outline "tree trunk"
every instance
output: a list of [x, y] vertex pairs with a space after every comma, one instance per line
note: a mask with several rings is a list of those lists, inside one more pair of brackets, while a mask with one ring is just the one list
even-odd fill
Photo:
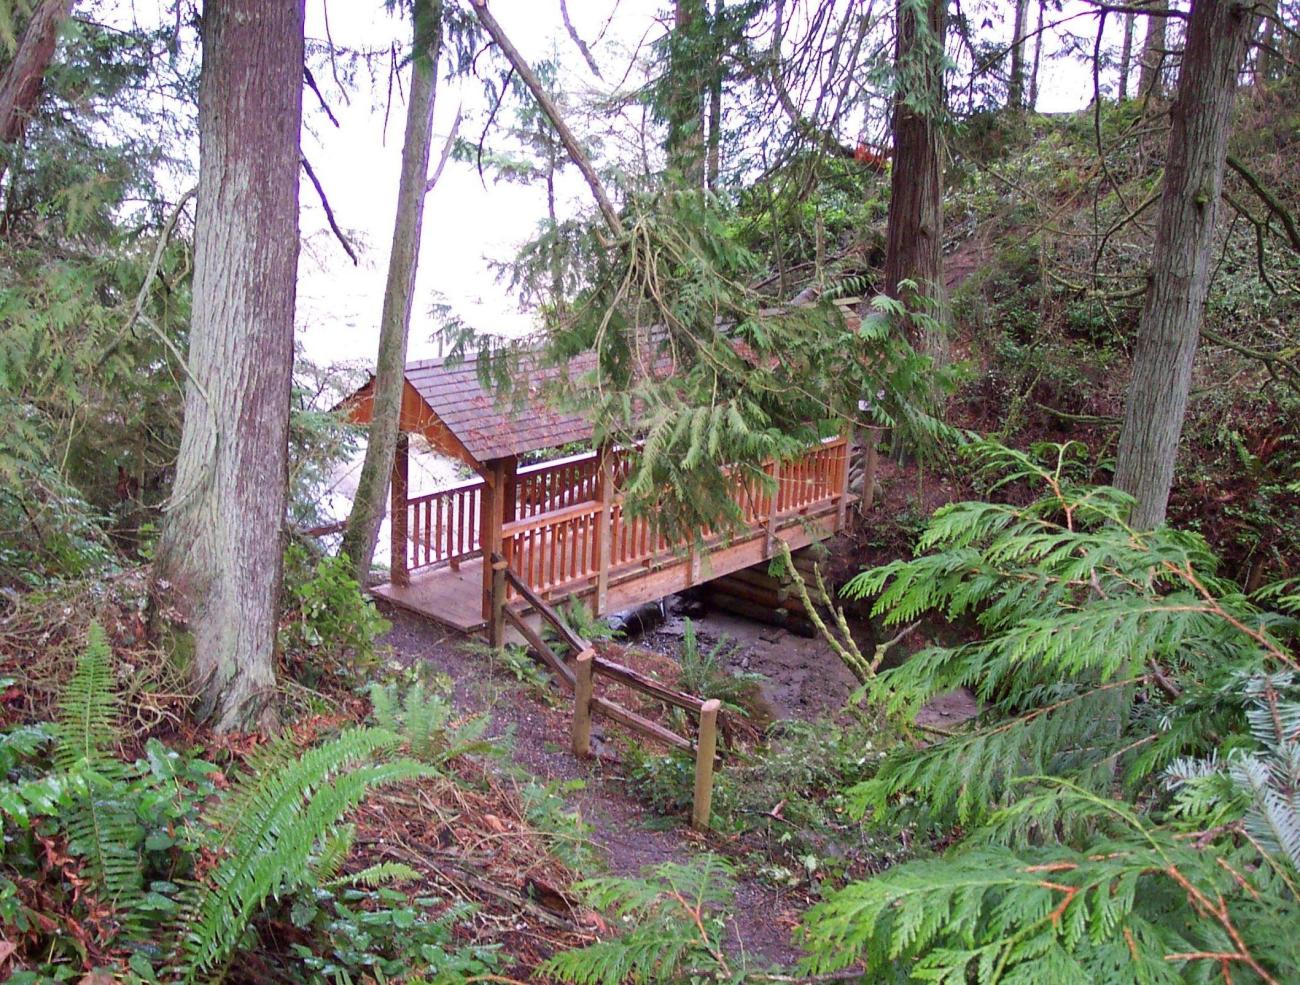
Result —
[[1151, 12], [1147, 16], [1147, 28], [1140, 61], [1139, 85], [1137, 94], [1138, 98], [1163, 95], [1163, 88], [1160, 84], [1165, 55], [1167, 16], [1169, 6], [1167, 0], [1159, 0], [1151, 4]]
[[667, 143], [669, 169], [679, 175], [687, 185], [697, 188], [705, 187], [705, 125], [700, 46], [692, 39], [704, 30], [705, 13], [704, 0], [674, 0], [674, 40], [669, 71], [673, 81]]
[[1039, 92], [1039, 76], [1042, 48], [1042, 38], [1044, 27], [1044, 0], [1039, 0], [1034, 41], [1034, 50], [1029, 87], [1028, 107], [1031, 111], [1036, 110]]
[[1025, 37], [1027, 25], [1027, 17], [1029, 0], [1016, 0], [1015, 7], [1013, 33], [1010, 55], [1010, 69], [1008, 91], [1008, 106], [1013, 109], [1022, 109], [1024, 105], [1025, 77]]
[[13, 143], [19, 140], [36, 107], [44, 78], [56, 48], [59, 28], [72, 11], [73, 0], [41, 0], [32, 14], [17, 45], [14, 57], [0, 78], [0, 143]]
[[287, 441], [292, 379], [294, 317], [299, 244], [298, 207], [302, 74], [304, 50], [304, 0], [208, 0], [203, 9], [202, 68], [199, 94], [200, 159], [191, 327], [183, 430], [172, 497], [165, 517], [155, 573], [169, 585], [192, 634], [200, 715], [211, 717], [217, 730], [228, 730], [273, 722], [274, 648], [279, 606], [281, 539], [287, 492]]
[[1131, 11], [1125, 15], [1123, 25], [1123, 38], [1118, 76], [1117, 97], [1119, 103], [1128, 100], [1128, 91], [1132, 60], [1132, 49], [1136, 14]]
[[[721, 136], [723, 71], [720, 65], [716, 64], [711, 68], [709, 90], [707, 165], [706, 184], [710, 191], [717, 193], [720, 170], [720, 148]], [[725, 0], [715, 0], [713, 11], [714, 32], [719, 30]]]
[[1209, 283], [1213, 243], [1239, 72], [1255, 22], [1249, 2], [1197, 0], [1192, 7], [1176, 100], [1172, 109], [1172, 127], [1153, 254], [1151, 276], [1138, 331], [1133, 370], [1117, 457], [1116, 485], [1137, 497], [1131, 523], [1146, 530], [1164, 521], [1188, 396]]
[[409, 333], [431, 151], [438, 62], [442, 35], [441, 0], [417, 0], [413, 10], [414, 38], [411, 79], [395, 220], [381, 320], [380, 335], [373, 392], [373, 415], [368, 434], [367, 445], [342, 549], [352, 563], [358, 580], [363, 583], [368, 574], [384, 512], [397, 439]]
[[[914, 346], [942, 363], [946, 356], [946, 340], [942, 325], [944, 290], [942, 271], [942, 167], [943, 141], [940, 122], [944, 97], [942, 59], [946, 0], [929, 0], [924, 6], [926, 21], [918, 24], [913, 2], [899, 0], [895, 55], [899, 82], [893, 109], [894, 152], [888, 220], [884, 282], [886, 293], [905, 302], [911, 311], [921, 310], [931, 317], [909, 319]], [[903, 288], [902, 281], [912, 281], [915, 288]]]

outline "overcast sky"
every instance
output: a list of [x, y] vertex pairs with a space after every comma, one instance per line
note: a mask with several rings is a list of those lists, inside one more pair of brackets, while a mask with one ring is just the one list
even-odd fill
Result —
[[[341, 100], [321, 81], [341, 126], [331, 127], [311, 94], [306, 94], [304, 148], [328, 194], [339, 223], [356, 237], [361, 265], [354, 267], [326, 230], [315, 192], [304, 180], [302, 194], [305, 247], [300, 269], [298, 317], [300, 338], [308, 355], [319, 363], [352, 360], [373, 364], [395, 205], [406, 104], [395, 89], [385, 128], [388, 74], [384, 69], [373, 82], [363, 73], [348, 103]], [[490, 273], [484, 257], [506, 259], [534, 232], [546, 209], [543, 189], [488, 181], [485, 188], [473, 166], [451, 161], [428, 199], [411, 333], [411, 359], [433, 355], [431, 305], [440, 294], [477, 330], [512, 334], [529, 329], [530, 321]], [[655, 19], [665, 0], [621, 0], [611, 21], [616, 0], [567, 0], [578, 33], [590, 42], [606, 30], [595, 50], [598, 60], [622, 73], [629, 50], [661, 30]], [[568, 86], [594, 83], [564, 29], [557, 0], [492, 0], [492, 11], [524, 55], [535, 62], [559, 50]], [[338, 44], [385, 49], [395, 42], [399, 53], [408, 42], [409, 25], [383, 12], [381, 0], [335, 0], [328, 8], [330, 34]], [[1052, 112], [1079, 109], [1090, 101], [1092, 87], [1085, 68], [1073, 60], [1043, 58], [1039, 109]], [[472, 80], [460, 86], [440, 84], [435, 115], [435, 157], [462, 101], [470, 113], [482, 105], [479, 82]], [[586, 206], [584, 186], [569, 177], [559, 208], [564, 215]], [[324, 0], [308, 0], [308, 38], [325, 39]], [[476, 139], [482, 123], [467, 126], [461, 135]], [[1045, 50], [1061, 45], [1050, 35]], [[1074, 22], [1076, 30], [1091, 30], [1085, 22]]]

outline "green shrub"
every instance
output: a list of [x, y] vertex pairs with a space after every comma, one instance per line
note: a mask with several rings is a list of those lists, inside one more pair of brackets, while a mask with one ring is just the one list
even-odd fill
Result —
[[346, 559], [335, 556], [316, 557], [299, 544], [292, 544], [285, 552], [285, 611], [279, 631], [279, 643], [297, 679], [310, 687], [330, 677], [346, 680], [365, 679], [379, 666], [376, 642], [391, 626], [363, 595]]

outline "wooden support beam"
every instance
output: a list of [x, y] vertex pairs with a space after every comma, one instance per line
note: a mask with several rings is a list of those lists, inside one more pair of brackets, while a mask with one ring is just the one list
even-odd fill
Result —
[[575, 699], [571, 735], [573, 753], [580, 758], [590, 758], [591, 705], [593, 694], [593, 670], [594, 650], [588, 649], [578, 655], [575, 664]]
[[407, 554], [408, 541], [407, 518], [407, 505], [409, 481], [409, 437], [407, 433], [399, 431], [396, 445], [390, 485], [391, 489], [390, 522], [390, 580], [395, 586], [406, 587], [410, 582]]
[[492, 580], [491, 595], [492, 609], [489, 620], [489, 643], [495, 649], [500, 649], [504, 644], [506, 597], [506, 570], [509, 564], [504, 560], [494, 560], [492, 564]]
[[597, 712], [651, 739], [686, 752], [692, 751], [693, 747], [690, 741], [658, 724], [600, 696], [592, 696], [591, 707]]
[[842, 530], [845, 526], [849, 490], [850, 462], [854, 439], [854, 428], [850, 425], [846, 434], [844, 444], [839, 450], [837, 458], [837, 469], [835, 490], [837, 494], [836, 509], [837, 529]]
[[575, 677], [573, 672], [554, 652], [535, 629], [530, 626], [520, 615], [507, 606], [504, 610], [506, 617], [525, 639], [533, 651], [560, 680], [564, 684], [571, 690], [575, 687]]
[[490, 620], [492, 613], [492, 563], [501, 551], [507, 464], [505, 459], [495, 459], [489, 462], [482, 494], [482, 503], [480, 513], [480, 544], [484, 561], [483, 568], [483, 617]]
[[704, 704], [700, 714], [698, 738], [696, 746], [695, 777], [692, 816], [692, 826], [696, 831], [708, 830], [710, 820], [714, 762], [717, 737], [717, 720], [721, 702], [717, 699], [709, 699]]

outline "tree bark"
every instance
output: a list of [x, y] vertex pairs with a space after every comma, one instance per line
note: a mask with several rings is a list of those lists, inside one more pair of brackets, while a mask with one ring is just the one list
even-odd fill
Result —
[[16, 49], [14, 57], [0, 78], [0, 142], [8, 144], [19, 140], [36, 108], [44, 78], [56, 48], [59, 28], [71, 12], [74, 0], [41, 0], [28, 21]]
[[1029, 0], [1016, 0], [1013, 24], [1013, 34], [1010, 55], [1010, 68], [1008, 90], [1008, 106], [1013, 109], [1022, 109], [1024, 105], [1025, 87], [1025, 38]]
[[702, 54], [692, 37], [705, 29], [706, 12], [703, 0], [674, 0], [674, 41], [669, 68], [673, 88], [669, 113], [669, 130], [666, 146], [670, 171], [677, 173], [688, 186], [704, 188], [706, 167], [703, 71], [701, 67]]
[[[722, 109], [723, 72], [721, 66], [715, 64], [711, 70], [709, 89], [707, 162], [706, 185], [710, 191], [717, 193], [720, 171], [720, 156]], [[724, 7], [724, 0], [714, 0], [713, 17], [714, 31], [718, 30]]]
[[1130, 11], [1124, 16], [1123, 27], [1123, 37], [1118, 75], [1117, 98], [1120, 103], [1127, 100], [1132, 61], [1132, 50], [1136, 16], [1134, 12]]
[[1039, 77], [1042, 48], [1042, 38], [1044, 27], [1044, 0], [1039, 0], [1034, 39], [1034, 49], [1029, 86], [1028, 107], [1031, 111], [1036, 110], [1039, 92]]
[[1130, 523], [1141, 530], [1157, 526], [1165, 517], [1209, 284], [1212, 253], [1238, 76], [1255, 23], [1249, 2], [1196, 0], [1192, 7], [1176, 100], [1172, 108], [1172, 126], [1154, 247], [1150, 282], [1139, 324], [1133, 369], [1117, 456], [1115, 484], [1137, 498]]
[[373, 411], [364, 458], [342, 548], [353, 565], [358, 581], [362, 583], [369, 571], [385, 509], [398, 432], [410, 324], [431, 155], [438, 64], [442, 40], [442, 0], [417, 0], [413, 9], [413, 59], [396, 212], [381, 319], [380, 334], [373, 391]]
[[[910, 310], [923, 309], [930, 317], [909, 319], [913, 345], [942, 363], [946, 356], [946, 338], [942, 326], [944, 291], [942, 272], [942, 166], [943, 144], [941, 119], [944, 97], [942, 63], [946, 0], [929, 0], [925, 3], [926, 21], [918, 24], [913, 3], [899, 0], [895, 55], [899, 83], [893, 107], [894, 156], [888, 217], [884, 283], [886, 293], [905, 302]], [[916, 286], [904, 289], [903, 281], [911, 281]]]
[[202, 65], [199, 95], [200, 169], [195, 240], [195, 265], [184, 421], [173, 492], [164, 520], [155, 574], [169, 585], [193, 636], [193, 668], [200, 696], [199, 712], [223, 731], [273, 722], [274, 648], [279, 606], [281, 539], [287, 492], [287, 441], [291, 393], [298, 234], [299, 151], [304, 43], [304, 0], [208, 0], [203, 10]]
[[1137, 97], [1144, 98], [1163, 95], [1163, 88], [1160, 84], [1165, 55], [1168, 2], [1164, 0], [1160, 0], [1151, 4], [1151, 11], [1147, 16], [1147, 28], [1140, 60], [1140, 70]]

